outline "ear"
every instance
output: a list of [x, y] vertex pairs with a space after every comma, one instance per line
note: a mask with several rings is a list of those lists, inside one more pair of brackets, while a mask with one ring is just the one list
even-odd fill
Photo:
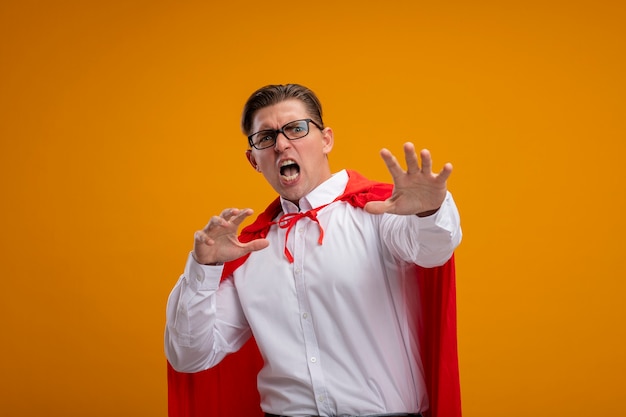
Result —
[[250, 149], [246, 151], [246, 156], [249, 162], [254, 169], [260, 172], [260, 170], [253, 155], [251, 150]]
[[328, 154], [332, 150], [334, 143], [334, 134], [331, 128], [330, 127], [326, 127], [322, 132], [322, 139], [324, 144], [323, 149], [324, 154]]

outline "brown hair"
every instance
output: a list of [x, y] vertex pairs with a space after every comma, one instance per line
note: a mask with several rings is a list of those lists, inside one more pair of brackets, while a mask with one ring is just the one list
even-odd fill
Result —
[[287, 84], [285, 85], [268, 85], [259, 89], [252, 94], [247, 101], [244, 107], [241, 122], [241, 128], [245, 135], [251, 134], [252, 125], [252, 121], [256, 112], [261, 109], [291, 99], [296, 99], [303, 102], [313, 121], [323, 128], [322, 111], [321, 103], [313, 91], [299, 84]]

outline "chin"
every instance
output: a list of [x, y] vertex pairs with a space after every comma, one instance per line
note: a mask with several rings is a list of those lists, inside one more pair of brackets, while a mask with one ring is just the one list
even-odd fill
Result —
[[300, 199], [306, 195], [306, 193], [299, 192], [295, 190], [291, 189], [292, 190], [285, 190], [283, 187], [282, 192], [278, 193], [285, 199], [294, 202], [294, 204], [298, 205]]
[[297, 205], [299, 205], [299, 200], [304, 196], [300, 195], [286, 194], [282, 194], [283, 199], [285, 199], [292, 202]]

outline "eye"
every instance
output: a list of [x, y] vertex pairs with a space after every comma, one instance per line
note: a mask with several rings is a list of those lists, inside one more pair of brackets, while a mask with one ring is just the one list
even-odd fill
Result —
[[274, 139], [274, 132], [272, 131], [263, 131], [258, 133], [257, 132], [255, 143], [260, 144], [266, 144], [273, 141]]
[[307, 122], [305, 121], [296, 121], [284, 127], [284, 132], [289, 136], [293, 136], [297, 137], [301, 136], [307, 132]]
[[258, 149], [262, 149], [270, 147], [274, 145], [276, 136], [276, 132], [269, 130], [263, 130], [265, 131], [260, 131], [256, 133], [251, 137], [251, 141], [254, 147]]

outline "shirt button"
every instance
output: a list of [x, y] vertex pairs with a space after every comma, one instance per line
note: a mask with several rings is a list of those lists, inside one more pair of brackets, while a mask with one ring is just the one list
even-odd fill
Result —
[[310, 361], [313, 363], [316, 363], [317, 360], [316, 357], [311, 357]]
[[323, 402], [325, 401], [325, 397], [323, 395], [319, 395], [318, 398], [319, 402]]
[[308, 314], [307, 313], [303, 313], [302, 316], [305, 320], [306, 319], [308, 318]]

